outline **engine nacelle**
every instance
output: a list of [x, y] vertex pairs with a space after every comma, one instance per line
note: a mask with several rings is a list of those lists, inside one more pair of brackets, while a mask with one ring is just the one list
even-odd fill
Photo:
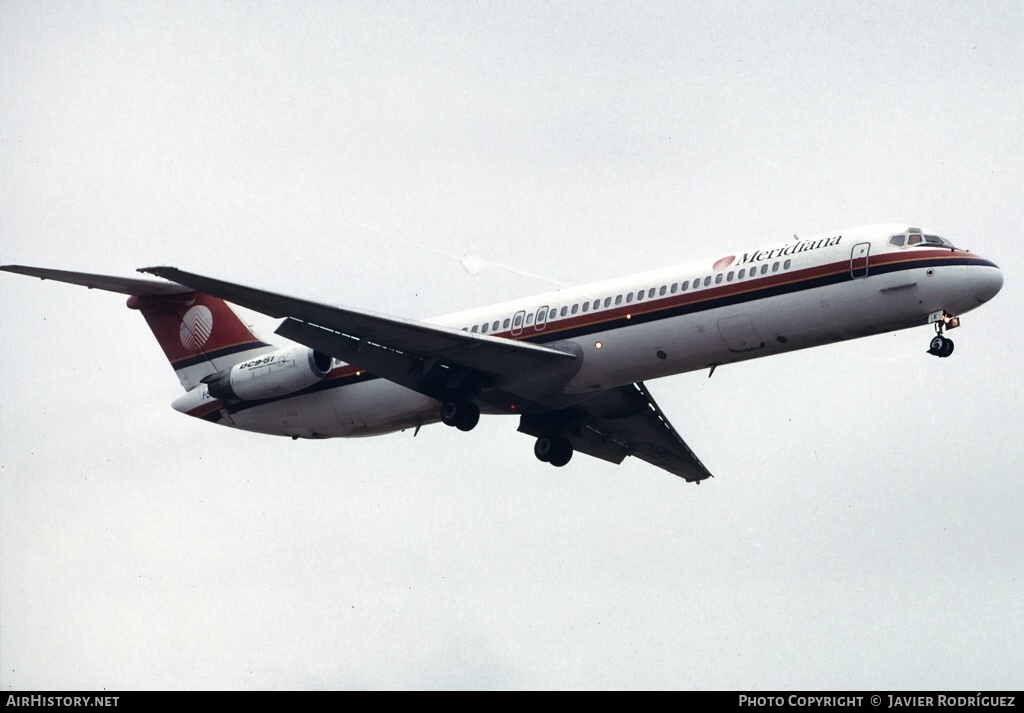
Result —
[[262, 355], [202, 379], [207, 385], [210, 396], [221, 399], [234, 400], [256, 400], [287, 395], [317, 383], [325, 377], [331, 368], [332, 360], [330, 356], [305, 347], [291, 347]]

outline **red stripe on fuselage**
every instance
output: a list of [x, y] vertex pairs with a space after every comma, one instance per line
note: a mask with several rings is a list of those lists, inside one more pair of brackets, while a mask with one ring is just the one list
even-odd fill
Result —
[[[510, 330], [491, 333], [487, 336], [518, 340], [568, 331], [632, 317], [742, 294], [772, 289], [781, 286], [851, 272], [851, 258], [821, 265], [769, 274], [752, 278], [746, 277], [722, 283], [665, 296], [659, 296], [632, 303], [558, 319], [553, 327], [549, 321], [543, 330], [524, 326], [519, 334], [513, 336]], [[907, 262], [933, 261], [939, 263], [945, 260], [968, 258], [982, 260], [979, 256], [963, 251], [953, 253], [947, 249], [878, 254], [869, 256], [867, 269]], [[573, 304], [592, 303], [597, 297], [586, 299], [578, 296], [573, 299]], [[728, 269], [710, 276], [727, 275]], [[701, 282], [709, 275], [704, 273], [698, 278]], [[623, 296], [631, 291], [627, 290], [619, 293]], [[732, 272], [739, 271], [734, 264]], [[634, 287], [632, 291], [639, 291], [639, 287]], [[759, 269], [760, 263], [752, 268]], [[600, 298], [602, 302], [607, 295]]]

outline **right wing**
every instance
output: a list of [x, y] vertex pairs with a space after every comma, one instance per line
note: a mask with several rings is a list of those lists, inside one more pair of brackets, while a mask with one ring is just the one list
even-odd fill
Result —
[[547, 413], [522, 416], [519, 431], [538, 437], [556, 435], [569, 439], [574, 450], [617, 464], [621, 463], [629, 454], [691, 482], [697, 482], [713, 476], [674, 429], [655, 402], [643, 382], [607, 390], [576, 406]]

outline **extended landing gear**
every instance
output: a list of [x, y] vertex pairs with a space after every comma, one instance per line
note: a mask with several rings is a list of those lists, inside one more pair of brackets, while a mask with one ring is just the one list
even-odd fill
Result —
[[953, 341], [941, 335], [937, 335], [931, 339], [928, 353], [943, 358], [948, 357], [953, 353], [954, 347]]
[[543, 436], [537, 439], [534, 448], [534, 454], [540, 461], [549, 463], [556, 467], [561, 467], [567, 464], [571, 460], [573, 453], [573, 448], [568, 440], [560, 437], [547, 437]]
[[472, 430], [479, 423], [480, 413], [479, 408], [473, 403], [466, 401], [447, 401], [442, 404], [440, 413], [441, 419], [444, 424], [450, 426], [455, 427], [462, 431], [467, 432]]
[[952, 329], [958, 327], [960, 323], [959, 317], [952, 316], [944, 312], [935, 312], [929, 317], [929, 321], [935, 324], [936, 336], [932, 338], [929, 346], [928, 353], [943, 358], [948, 357], [953, 353], [954, 347], [954, 343], [948, 338], [942, 335], [945, 329]]

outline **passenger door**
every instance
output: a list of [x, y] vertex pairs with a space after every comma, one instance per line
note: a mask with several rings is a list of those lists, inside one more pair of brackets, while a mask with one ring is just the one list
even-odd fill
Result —
[[851, 253], [851, 276], [855, 279], [860, 279], [868, 276], [869, 259], [870, 243], [864, 242], [853, 246]]

